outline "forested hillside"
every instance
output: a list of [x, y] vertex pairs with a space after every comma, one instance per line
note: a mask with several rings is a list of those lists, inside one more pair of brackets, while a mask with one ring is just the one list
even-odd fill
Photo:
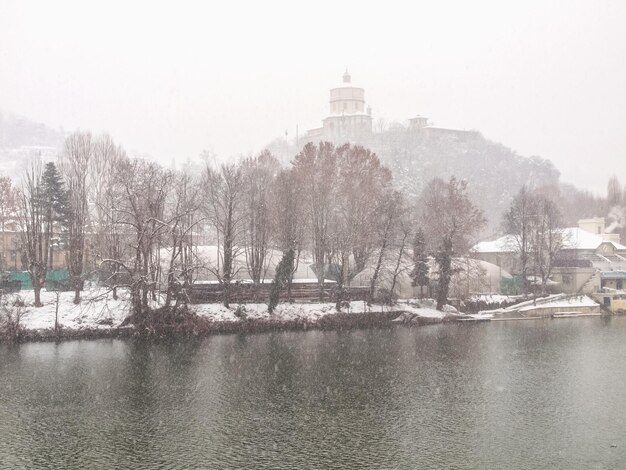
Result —
[[[502, 215], [521, 186], [525, 184], [539, 187], [549, 185], [557, 188], [559, 183], [559, 172], [550, 161], [539, 157], [523, 157], [504, 145], [488, 140], [477, 132], [460, 133], [456, 135], [433, 136], [423, 131], [409, 129], [401, 125], [395, 125], [387, 130], [376, 133], [362, 144], [373, 150], [392, 171], [395, 184], [410, 194], [419, 195], [427, 183], [435, 177], [440, 177], [446, 180], [451, 176], [467, 180], [470, 195], [483, 211], [488, 221], [486, 231], [491, 232], [499, 229]], [[280, 139], [270, 144], [269, 149], [284, 161], [289, 161], [296, 153], [296, 146], [287, 144], [286, 140]], [[305, 141], [301, 139], [300, 144], [304, 145]]]
[[0, 110], [0, 149], [15, 149], [25, 146], [58, 147], [61, 145], [65, 136], [63, 130], [56, 130], [44, 124], [35, 122], [20, 116], [8, 114]]

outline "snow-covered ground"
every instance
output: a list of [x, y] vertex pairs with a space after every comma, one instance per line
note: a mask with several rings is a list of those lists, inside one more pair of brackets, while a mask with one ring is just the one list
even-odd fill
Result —
[[494, 316], [516, 314], [524, 315], [531, 314], [534, 310], [543, 309], [557, 310], [558, 309], [564, 309], [590, 308], [599, 307], [599, 304], [593, 299], [586, 295], [578, 295], [556, 294], [519, 303], [505, 308], [481, 311], [478, 315], [482, 317], [489, 315]]
[[[34, 307], [34, 295], [32, 291], [25, 291], [15, 294], [5, 294], [0, 299], [1, 309], [0, 316], [4, 314], [6, 307], [14, 313], [21, 312], [21, 327], [29, 331], [50, 331], [54, 329], [56, 312], [58, 300], [58, 322], [62, 329], [75, 331], [86, 330], [106, 330], [120, 326], [130, 311], [128, 292], [120, 289], [118, 299], [114, 300], [111, 291], [104, 289], [92, 289], [83, 291], [81, 304], [73, 304], [73, 292], [54, 293], [42, 290], [41, 298], [44, 305], [39, 308]], [[433, 300], [404, 300], [392, 307], [379, 305], [368, 306], [364, 301], [353, 301], [341, 310], [345, 313], [358, 313], [394, 311], [398, 313], [397, 321], [407, 323], [424, 323], [420, 319], [430, 322], [437, 322], [449, 319], [464, 320], [486, 320], [499, 317], [515, 315], [525, 316], [532, 315], [532, 310], [539, 308], [562, 309], [598, 306], [597, 302], [586, 295], [570, 296], [560, 294], [520, 303], [506, 308], [485, 311], [467, 315], [460, 314], [450, 307], [441, 312], [435, 309]], [[269, 314], [266, 303], [231, 304], [229, 309], [218, 303], [190, 305], [191, 311], [211, 322], [240, 322], [245, 319], [256, 320], [270, 320], [278, 322], [299, 320], [314, 323], [324, 317], [336, 315], [335, 303], [325, 302], [323, 303], [282, 303], [278, 305], [273, 314]]]
[[[58, 300], [58, 323], [62, 329], [77, 330], [104, 330], [120, 326], [129, 313], [128, 293], [123, 290], [118, 291], [119, 298], [115, 301], [110, 290], [93, 288], [82, 292], [81, 303], [76, 306], [73, 302], [73, 292], [63, 292], [59, 293], [42, 290], [41, 299], [44, 305], [38, 308], [34, 306], [34, 291], [24, 291], [14, 294], [5, 294], [0, 299], [0, 303], [14, 312], [21, 312], [20, 325], [26, 330], [32, 331], [53, 330], [55, 325], [55, 314]], [[322, 318], [337, 313], [334, 302], [322, 303], [282, 303], [278, 305], [273, 314], [269, 314], [266, 303], [233, 304], [228, 308], [216, 303], [190, 305], [191, 310], [200, 316], [212, 322], [238, 322], [248, 319], [283, 321], [304, 320], [313, 323]], [[341, 310], [345, 313], [383, 312], [387, 311], [406, 312], [412, 316], [436, 320], [442, 320], [455, 312], [441, 312], [434, 309], [430, 304], [421, 306], [417, 301], [406, 301], [392, 307], [377, 305], [368, 306], [364, 301], [352, 301]]]
[[556, 296], [548, 301], [533, 306], [532, 301], [526, 303], [517, 309], [517, 310], [522, 312], [532, 310], [538, 307], [545, 308], [558, 308], [581, 307], [597, 307], [599, 304], [589, 296], [585, 295], [579, 295], [575, 296], [570, 296], [564, 297]]
[[498, 304], [514, 302], [520, 299], [523, 296], [519, 296], [496, 294], [482, 294], [470, 296], [469, 302], [481, 302], [487, 305], [498, 305]]
[[[73, 302], [74, 292], [59, 292], [58, 297], [58, 321], [61, 327], [77, 330], [86, 329], [106, 329], [120, 324], [128, 314], [129, 310], [128, 293], [120, 290], [118, 300], [114, 300], [111, 291], [104, 289], [92, 289], [82, 293], [82, 302], [76, 306]], [[55, 316], [57, 308], [57, 293], [41, 290], [42, 307], [36, 308], [34, 304], [34, 291], [22, 291], [18, 293], [2, 295], [0, 302], [3, 306], [21, 312], [21, 326], [28, 330], [40, 330], [53, 329], [55, 325]]]
[[[242, 319], [235, 314], [238, 308], [243, 309], [245, 318], [252, 319], [292, 320], [303, 319], [310, 321], [315, 321], [325, 316], [337, 313], [334, 303], [325, 302], [327, 303], [283, 303], [279, 304], [271, 315], [269, 314], [266, 303], [260, 303], [232, 304], [227, 308], [220, 304], [213, 303], [209, 304], [200, 304], [192, 305], [191, 309], [200, 316], [204, 317], [212, 321], [239, 321]], [[349, 304], [349, 307], [342, 309], [342, 312], [351, 313], [361, 313], [371, 311], [381, 312], [383, 307], [376, 305], [369, 308], [363, 301], [354, 301]]]

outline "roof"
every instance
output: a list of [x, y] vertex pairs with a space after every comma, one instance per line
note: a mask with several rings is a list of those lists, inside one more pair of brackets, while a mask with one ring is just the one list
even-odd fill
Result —
[[369, 114], [361, 112], [352, 113], [348, 112], [344, 112], [340, 113], [333, 113], [329, 114], [326, 118], [323, 119], [323, 121], [330, 119], [333, 119], [345, 117], [364, 117], [371, 118], [373, 117]]
[[486, 241], [480, 242], [472, 247], [471, 251], [479, 253], [492, 253], [515, 252], [515, 246], [514, 237], [511, 235], [506, 235], [494, 240], [490, 241]]
[[[564, 244], [563, 250], [596, 250], [601, 244], [606, 243], [612, 244], [616, 250], [622, 251], [626, 251], [626, 246], [619, 243], [605, 240], [600, 236], [576, 227], [563, 228]], [[512, 235], [506, 235], [495, 240], [480, 242], [473, 247], [472, 251], [479, 253], [510, 253], [516, 251], [515, 237]]]
[[612, 244], [616, 250], [626, 250], [626, 246], [622, 245], [619, 243], [605, 240], [601, 235], [597, 235], [577, 227], [573, 227], [564, 229], [565, 245], [564, 249], [581, 249], [594, 250], [598, 248], [601, 244], [606, 243]]
[[604, 279], [626, 279], [626, 272], [624, 271], [604, 271], [602, 272], [601, 273], [601, 278]]

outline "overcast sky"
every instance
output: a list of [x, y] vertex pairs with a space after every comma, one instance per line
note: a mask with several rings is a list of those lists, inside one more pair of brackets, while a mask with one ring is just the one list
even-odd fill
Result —
[[0, 0], [0, 108], [57, 127], [108, 132], [129, 150], [148, 154], [166, 163], [197, 156], [204, 148], [226, 158], [256, 151], [276, 137], [319, 126], [328, 109], [328, 89], [338, 83], [347, 66], [355, 82], [364, 87], [375, 118], [401, 122], [417, 114], [428, 116], [438, 126], [480, 130], [487, 138], [501, 142], [525, 156], [536, 155], [551, 159], [562, 173], [562, 179], [601, 193], [613, 172], [626, 181], [626, 1], [597, 1], [389, 2], [234, 2], [44, 1]]

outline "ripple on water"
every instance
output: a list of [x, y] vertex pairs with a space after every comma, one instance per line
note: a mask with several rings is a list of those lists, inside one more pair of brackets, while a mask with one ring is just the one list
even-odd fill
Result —
[[285, 332], [251, 335], [216, 336], [187, 343], [151, 343], [116, 340], [29, 344], [0, 348], [0, 468], [273, 468], [626, 468], [626, 368], [622, 359], [626, 354], [626, 317], [609, 320], [591, 319], [382, 329], [345, 332]]

